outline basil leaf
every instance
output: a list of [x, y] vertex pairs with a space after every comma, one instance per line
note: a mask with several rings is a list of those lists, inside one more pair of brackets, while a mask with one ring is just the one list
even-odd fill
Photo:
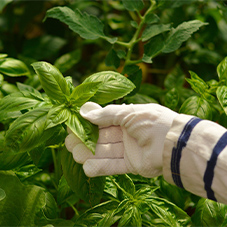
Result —
[[159, 103], [156, 100], [146, 95], [140, 94], [138, 93], [134, 95], [129, 97], [126, 97], [124, 100], [125, 103], [129, 104], [133, 103], [134, 104], [139, 104], [154, 103]]
[[154, 215], [158, 217], [160, 219], [159, 223], [163, 226], [177, 226], [177, 227], [190, 225], [190, 218], [187, 213], [178, 207], [174, 204], [170, 202], [169, 201], [158, 197], [148, 196], [145, 200], [148, 206], [152, 212], [153, 214], [153, 219], [155, 218]]
[[135, 193], [135, 186], [131, 178], [126, 174], [122, 175], [118, 175], [116, 178], [116, 181], [120, 186], [122, 188], [128, 193], [132, 195], [136, 194]]
[[122, 2], [125, 8], [130, 11], [138, 11], [142, 9], [143, 9], [144, 5], [143, 1], [141, 0], [131, 1], [133, 0], [122, 0]]
[[1, 122], [11, 118], [15, 118], [21, 115], [21, 114], [20, 110], [24, 110], [28, 109], [33, 108], [38, 105], [40, 105], [44, 101], [42, 97], [37, 98], [37, 95], [33, 93], [26, 91], [22, 92], [19, 92], [13, 93], [10, 95], [6, 96], [2, 99], [0, 101], [0, 120]]
[[30, 72], [26, 65], [22, 61], [15, 59], [11, 58], [7, 58], [2, 61], [0, 61], [0, 72], [4, 74], [12, 77], [23, 76], [30, 76]]
[[99, 227], [106, 226], [112, 226], [120, 217], [121, 216], [117, 216], [113, 217], [112, 215], [118, 204], [118, 201], [108, 200], [89, 209], [84, 212], [76, 221], [75, 226], [85, 226], [85, 224], [86, 222], [86, 226], [101, 226]]
[[58, 205], [68, 202], [69, 202], [73, 201], [72, 202], [71, 204], [75, 204], [75, 202], [79, 199], [77, 193], [74, 193], [69, 186], [64, 176], [65, 175], [63, 175], [60, 180], [59, 182], [57, 194], [57, 199]]
[[49, 111], [47, 115], [46, 124], [46, 128], [44, 129], [48, 129], [56, 126], [64, 122], [69, 118], [70, 114], [71, 114], [69, 109], [66, 108], [64, 104], [61, 105], [56, 107], [51, 108]]
[[6, 133], [5, 141], [6, 147], [9, 150], [15, 153], [21, 152], [26, 152], [31, 150], [36, 147], [50, 138], [55, 131], [54, 129], [52, 130], [46, 130], [45, 132], [46, 120], [47, 114], [49, 110], [49, 108], [44, 108], [40, 109], [36, 109], [28, 112], [24, 114], [18, 118], [10, 125], [9, 129]]
[[66, 96], [70, 96], [70, 92], [67, 84], [65, 79], [59, 70], [54, 66], [46, 62], [36, 62], [32, 64], [32, 65], [35, 71], [38, 75], [42, 86], [48, 96], [52, 99], [59, 101], [60, 103], [64, 103], [67, 99]]
[[80, 140], [91, 150], [93, 154], [95, 153], [95, 149], [98, 138], [98, 127], [94, 125], [90, 122], [81, 117], [78, 112], [71, 112], [71, 113], [68, 119], [65, 123]]
[[180, 113], [186, 113], [184, 114], [194, 115], [200, 118], [205, 119], [211, 120], [212, 118], [212, 110], [210, 105], [209, 104], [204, 98], [196, 96], [192, 96], [186, 100], [185, 101], [182, 105], [180, 109]]
[[68, 152], [66, 148], [64, 148], [61, 152], [61, 163], [64, 176], [66, 179], [68, 184], [72, 190], [76, 193], [77, 193], [78, 197], [91, 204], [94, 205], [99, 203], [103, 193], [105, 182], [105, 177], [102, 177], [88, 178], [85, 174], [83, 170], [82, 165], [75, 162], [73, 158], [72, 153]]
[[194, 226], [226, 226], [227, 224], [227, 205], [215, 202], [207, 199], [201, 198], [197, 204], [195, 212], [192, 217], [192, 221]]
[[33, 185], [23, 185], [20, 181], [15, 175], [12, 171], [0, 171], [0, 182], [5, 182], [0, 184], [0, 188], [5, 191], [6, 197], [0, 201], [0, 226], [36, 226], [35, 223], [36, 215], [45, 205], [45, 196], [44, 189], [40, 187]]
[[97, 73], [96, 73], [90, 76], [86, 79], [85, 79], [84, 83], [91, 82], [102, 82], [101, 86], [99, 88], [95, 94], [91, 99], [91, 101], [101, 104], [107, 103], [112, 101], [123, 97], [132, 91], [135, 87], [135, 85], [129, 80], [125, 77], [119, 73], [110, 71], [105, 71]]
[[218, 76], [220, 80], [225, 80], [226, 82], [227, 78], [227, 56], [225, 59], [220, 62], [217, 68], [217, 70]]
[[219, 87], [218, 87], [216, 92], [218, 100], [222, 107], [225, 112], [226, 116], [227, 114], [227, 86], [221, 86]]
[[191, 86], [193, 90], [199, 94], [203, 95], [206, 90], [208, 89], [208, 85], [195, 73], [191, 71], [189, 71], [190, 75], [191, 75], [191, 79], [186, 79], [187, 81]]
[[126, 209], [120, 220], [118, 225], [119, 227], [124, 226], [134, 226], [141, 227], [142, 225], [142, 220], [141, 215], [138, 208], [134, 205], [128, 205]]
[[82, 13], [78, 8], [74, 11], [71, 9], [67, 7], [55, 7], [47, 11], [46, 16], [44, 20], [49, 17], [57, 19], [64, 23], [68, 25], [70, 29], [76, 33], [78, 33], [82, 38], [87, 39], [94, 40], [98, 38], [102, 38], [106, 40], [112, 44], [116, 42], [117, 38], [110, 38], [105, 35], [103, 31], [104, 30], [104, 26], [102, 22], [96, 17], [92, 15], [86, 14], [88, 13]]
[[12, 154], [6, 151], [2, 151], [4, 152], [0, 153], [0, 161], [1, 159], [0, 166], [0, 170], [9, 170], [17, 168], [22, 166], [31, 162], [31, 159], [28, 153]]
[[23, 92], [30, 92], [30, 93], [33, 97], [37, 97], [39, 99], [43, 100], [43, 96], [42, 95], [38, 90], [33, 87], [29, 85], [18, 82], [17, 81], [17, 86], [20, 91]]
[[70, 97], [70, 101], [77, 106], [81, 106], [92, 97], [96, 93], [100, 86], [101, 86], [102, 82], [85, 82], [75, 87]]
[[162, 51], [164, 53], [168, 53], [172, 52], [176, 50], [180, 47], [182, 43], [189, 39], [193, 33], [197, 31], [200, 27], [208, 24], [209, 23], [204, 23], [198, 20], [191, 20], [193, 21], [184, 22], [181, 24], [176, 28], [172, 28], [170, 34], [165, 43], [165, 46]]
[[174, 88], [171, 89], [171, 90], [166, 93], [165, 98], [165, 106], [173, 110], [177, 107], [179, 100], [179, 96], [178, 91]]

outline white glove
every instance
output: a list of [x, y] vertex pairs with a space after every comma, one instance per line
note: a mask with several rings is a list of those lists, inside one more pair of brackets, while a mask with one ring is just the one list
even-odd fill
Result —
[[96, 103], [88, 102], [81, 107], [80, 112], [81, 116], [93, 123], [99, 126], [99, 137], [96, 148], [95, 155], [71, 132], [66, 138], [65, 143], [66, 147], [73, 155], [75, 161], [82, 164], [86, 175], [90, 177], [128, 173], [139, 174], [145, 177], [155, 177], [162, 174], [162, 156], [165, 138], [177, 113], [169, 109], [158, 104], [151, 104], [109, 105], [103, 108]]

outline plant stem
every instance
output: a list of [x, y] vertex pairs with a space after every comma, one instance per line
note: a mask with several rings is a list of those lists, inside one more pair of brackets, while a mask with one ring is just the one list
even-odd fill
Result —
[[132, 61], [130, 60], [131, 58], [132, 52], [134, 47], [136, 43], [140, 41], [139, 36], [145, 22], [146, 15], [150, 13], [154, 8], [155, 3], [156, 5], [155, 1], [151, 1], [151, 5], [150, 6], [142, 17], [138, 11], [138, 14], [140, 18], [141, 19], [137, 29], [135, 33], [132, 38], [128, 44], [128, 51], [125, 62], [125, 65], [130, 64], [131, 64]]
[[60, 168], [59, 169], [58, 161], [56, 156], [55, 149], [53, 148], [51, 148], [52, 155], [54, 164], [55, 177], [56, 183], [57, 181], [57, 184], [60, 179], [61, 175]]
[[75, 214], [78, 218], [79, 215], [79, 213], [78, 210], [74, 207], [75, 206], [70, 203], [70, 202], [66, 201], [68, 205], [72, 208], [75, 213]]

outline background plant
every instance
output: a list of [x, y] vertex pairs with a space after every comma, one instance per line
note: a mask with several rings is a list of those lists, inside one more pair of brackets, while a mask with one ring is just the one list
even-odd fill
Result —
[[168, 184], [162, 177], [151, 179], [130, 175], [89, 178], [83, 173], [82, 166], [76, 163], [64, 146], [67, 125], [82, 140], [93, 153], [98, 135], [97, 128], [79, 116], [79, 107], [89, 99], [104, 106], [110, 103], [144, 103], [157, 102], [179, 112], [194, 115], [217, 122], [226, 127], [226, 98], [227, 84], [226, 31], [227, 9], [224, 1], [164, 1], [160, 0], [142, 1], [53, 1], [5, 1], [0, 2], [0, 52], [0, 120], [1, 124], [0, 141], [0, 223], [4, 226], [22, 226], [27, 225], [50, 226], [164, 226], [203, 226], [207, 225], [226, 226], [226, 205], [213, 202], [196, 196], [184, 190]]

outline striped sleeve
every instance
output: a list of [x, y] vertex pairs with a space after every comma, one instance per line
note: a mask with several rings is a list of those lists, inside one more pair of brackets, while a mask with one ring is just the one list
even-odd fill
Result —
[[179, 114], [174, 120], [170, 130], [166, 136], [163, 155], [163, 173], [164, 177], [169, 183], [174, 184], [191, 192], [197, 195], [227, 204], [227, 130], [223, 127], [213, 122], [206, 120], [202, 120], [198, 118], [191, 116]]

